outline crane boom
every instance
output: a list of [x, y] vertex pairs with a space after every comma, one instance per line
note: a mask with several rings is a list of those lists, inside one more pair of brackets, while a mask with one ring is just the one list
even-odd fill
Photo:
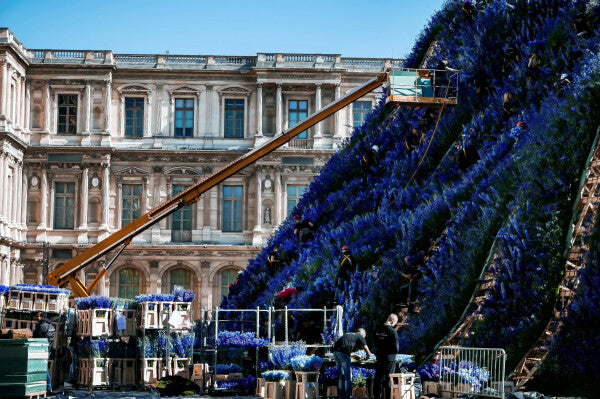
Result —
[[380, 73], [374, 78], [342, 97], [329, 104], [263, 145], [252, 150], [228, 164], [216, 172], [167, 200], [86, 250], [48, 274], [47, 279], [49, 284], [62, 287], [70, 285], [75, 297], [87, 297], [100, 281], [116, 257], [101, 270], [89, 287], [85, 287], [78, 277], [77, 272], [119, 246], [121, 253], [134, 237], [180, 208], [198, 202], [202, 194], [223, 181], [286, 143], [302, 132], [355, 101], [380, 86], [386, 81], [387, 73]]

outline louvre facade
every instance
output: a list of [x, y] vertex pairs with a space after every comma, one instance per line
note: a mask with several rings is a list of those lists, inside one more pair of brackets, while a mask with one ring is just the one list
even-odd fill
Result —
[[[295, 54], [259, 53], [254, 56], [225, 56], [116, 54], [103, 50], [28, 50], [7, 28], [1, 28], [0, 41], [0, 284], [45, 283], [44, 275], [169, 198], [261, 144], [390, 67], [400, 65], [400, 60], [365, 58], [346, 58], [336, 54]], [[138, 235], [112, 266], [95, 293], [102, 295], [132, 297], [140, 293], [170, 292], [176, 284], [196, 290], [196, 309], [216, 307], [238, 274], [290, 212], [320, 169], [357, 124], [362, 122], [380, 95], [375, 91], [308, 130], [284, 146], [204, 194], [198, 202], [182, 209]], [[88, 284], [112, 254], [81, 271], [79, 277]]]

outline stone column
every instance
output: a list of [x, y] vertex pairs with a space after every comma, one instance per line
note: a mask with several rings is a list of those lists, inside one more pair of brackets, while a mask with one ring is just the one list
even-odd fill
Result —
[[[341, 131], [340, 126], [341, 128], [340, 118], [340, 114], [338, 111], [335, 115], [334, 133], [334, 137], [340, 137], [341, 135]], [[341, 90], [341, 83], [340, 85], [339, 83], [335, 85], [335, 100], [337, 100], [340, 98]]]
[[[6, 189], [4, 185], [7, 180], [6, 175], [6, 169], [5, 162], [6, 156], [2, 153], [0, 153], [0, 187], [2, 193], [7, 193]], [[6, 215], [4, 205], [4, 199], [5, 195], [0, 196], [0, 234], [2, 234], [2, 228], [1, 224], [6, 221]]]
[[42, 165], [41, 182], [40, 191], [41, 189], [40, 212], [40, 223], [37, 230], [45, 230], [47, 227], [47, 219], [49, 203], [48, 198], [48, 178], [46, 165]]
[[26, 79], [23, 75], [23, 77], [21, 77], [21, 94], [20, 99], [21, 97], [20, 108], [20, 126], [22, 131], [25, 131], [26, 121]]
[[214, 132], [212, 130], [212, 113], [213, 91], [213, 86], [206, 85], [206, 94], [205, 99], [206, 97], [206, 124], [205, 137], [212, 137]]
[[24, 125], [26, 130], [29, 131], [30, 129], [30, 123], [31, 115], [30, 117], [31, 107], [31, 84], [29, 80], [26, 80], [26, 90], [25, 111], [25, 123]]
[[262, 184], [262, 172], [261, 168], [256, 168], [256, 218], [254, 231], [261, 231], [263, 222], [262, 213], [262, 192], [261, 188]]
[[201, 133], [201, 120], [202, 120], [200, 116], [201, 112], [201, 92], [197, 92], [196, 94], [196, 98], [195, 100], [196, 104], [195, 108], [197, 111], [194, 115], [195, 119], [194, 122], [195, 128], [193, 134], [196, 137], [202, 137]]
[[89, 133], [90, 131], [90, 127], [91, 115], [92, 111], [91, 109], [92, 105], [91, 96], [91, 84], [88, 82], [86, 83], [85, 94], [86, 99], [85, 114], [84, 124], [85, 123], [84, 129], [84, 133]]
[[275, 188], [273, 220], [274, 220], [273, 226], [277, 226], [281, 223], [283, 219], [282, 210], [282, 204], [283, 200], [281, 178], [281, 167], [275, 167], [274, 178]]
[[22, 200], [23, 200], [22, 192], [23, 188], [23, 162], [18, 161], [15, 166], [15, 183], [16, 189], [14, 195], [14, 223], [17, 228], [21, 228], [21, 215], [23, 204]]
[[218, 229], [218, 219], [217, 217], [219, 213], [218, 210], [218, 194], [219, 186], [211, 188], [209, 192], [210, 197], [209, 206], [209, 214], [210, 216], [209, 225], [212, 230]]
[[118, 116], [119, 124], [119, 132], [114, 135], [117, 136], [125, 136], [125, 98], [122, 94], [120, 97], [119, 106]]
[[21, 116], [21, 82], [17, 74], [15, 74], [16, 78], [15, 90], [12, 109], [13, 109], [13, 120], [12, 120], [14, 128], [21, 127], [21, 122], [20, 124]]
[[47, 81], [44, 87], [45, 89], [45, 95], [44, 118], [44, 132], [50, 133], [51, 118], [51, 97], [49, 81], [48, 83]]
[[[21, 198], [20, 217], [20, 221], [19, 221], [21, 229], [24, 231], [27, 229], [27, 210], [28, 188], [28, 182], [27, 173], [23, 170], [21, 182], [22, 182]], [[21, 239], [25, 239], [22, 236]]]
[[277, 83], [276, 102], [276, 130], [275, 134], [276, 136], [281, 134], [282, 132], [282, 116], [283, 118], [282, 111], [282, 85], [281, 83]]
[[[322, 85], [319, 83], [316, 84], [315, 101], [315, 112], [316, 112], [321, 109], [322, 105], [322, 94], [321, 89]], [[322, 137], [322, 123], [320, 122], [316, 124], [315, 129], [315, 133], [314, 138], [318, 139]]]
[[256, 114], [257, 122], [257, 128], [256, 137], [262, 137], [263, 135], [262, 128], [263, 130], [263, 93], [262, 88], [263, 90], [263, 84], [258, 82], [257, 87], [257, 110]]
[[174, 95], [170, 95], [169, 104], [169, 134], [167, 134], [171, 137], [175, 137], [175, 100], [173, 96]]
[[83, 165], [81, 184], [80, 206], [81, 212], [81, 218], [79, 228], [79, 230], [87, 230], [88, 210], [88, 198], [89, 182], [88, 184], [89, 176], [89, 169], [88, 165]]
[[111, 89], [111, 82], [109, 79], [107, 82], [106, 80], [105, 91], [105, 103], [104, 107], [105, 119], [105, 131], [106, 133], [110, 133], [111, 110], [111, 102], [112, 98]]
[[145, 98], [144, 115], [144, 123], [145, 125], [143, 131], [143, 137], [151, 137], [151, 120], [152, 116], [151, 107], [152, 102], [150, 100], [150, 93], [148, 93]]
[[6, 61], [2, 65], [2, 69], [1, 73], [2, 77], [0, 90], [1, 90], [2, 97], [0, 97], [0, 114], [4, 120], [6, 117], [7, 110], [8, 88], [8, 65]]
[[100, 230], [109, 231], [109, 193], [110, 167], [108, 163], [102, 165], [103, 169], [102, 194], [102, 219], [101, 223]]

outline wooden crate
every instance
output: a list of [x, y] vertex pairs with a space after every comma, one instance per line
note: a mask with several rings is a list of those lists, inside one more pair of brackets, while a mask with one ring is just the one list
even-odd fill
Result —
[[160, 372], [159, 374], [160, 366], [160, 358], [146, 358], [141, 360], [141, 384], [148, 384], [156, 381], [160, 379]]
[[86, 310], [77, 310], [78, 320], [77, 327], [77, 334], [81, 336], [90, 336], [95, 337], [112, 335], [112, 309], [86, 309]]
[[115, 358], [111, 359], [113, 380], [112, 381], [115, 385], [120, 386], [132, 386], [136, 385], [136, 367], [137, 363], [136, 359]]
[[296, 378], [295, 389], [295, 399], [316, 399], [318, 395], [318, 372], [307, 372], [295, 371]]
[[9, 289], [9, 291], [6, 304], [6, 309], [20, 310], [21, 308], [21, 291], [19, 290], [13, 289]]
[[391, 399], [416, 399], [415, 396], [414, 384], [415, 374], [413, 373], [399, 373], [397, 374], [390, 374], [391, 386]]
[[284, 391], [285, 383], [283, 382], [277, 382], [267, 381], [265, 384], [265, 399], [283, 399], [284, 397]]
[[173, 358], [171, 359], [172, 363], [171, 368], [172, 375], [177, 375], [181, 376], [185, 378], [189, 378], [189, 369], [190, 359], [188, 358]]
[[262, 378], [257, 378], [257, 383], [255, 391], [255, 396], [261, 397], [264, 398], [265, 396], [265, 380]]
[[35, 292], [34, 295], [33, 310], [40, 311], [45, 311], [46, 309], [48, 298], [48, 293], [40, 292]]
[[48, 293], [46, 307], [46, 311], [51, 312], [63, 312], [69, 308], [68, 300], [70, 295], [61, 293]]
[[140, 305], [140, 328], [159, 328], [159, 308], [160, 310], [159, 302], [141, 302]]
[[21, 291], [20, 308], [22, 310], [34, 311], [34, 297], [35, 293], [33, 292], [25, 291]]

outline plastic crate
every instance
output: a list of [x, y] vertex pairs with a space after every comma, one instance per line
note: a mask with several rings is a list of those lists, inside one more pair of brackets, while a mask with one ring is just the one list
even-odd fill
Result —
[[187, 302], [172, 302], [171, 305], [170, 316], [168, 320], [169, 325], [171, 329], [188, 329], [192, 327], [192, 308], [191, 303]]
[[139, 305], [141, 306], [140, 315], [140, 328], [159, 328], [159, 313], [160, 307], [159, 302], [143, 302]]
[[46, 309], [47, 304], [48, 300], [48, 293], [40, 292], [36, 292], [34, 293], [33, 304], [33, 310], [40, 311], [45, 311]]
[[189, 378], [189, 369], [190, 359], [188, 358], [173, 358], [171, 359], [172, 363], [171, 368], [172, 375], [178, 375], [185, 378]]
[[85, 310], [77, 310], [78, 317], [77, 330], [77, 334], [81, 336], [91, 336], [93, 337], [108, 336], [112, 335], [112, 311], [109, 309], [89, 309]]
[[396, 374], [390, 374], [391, 386], [391, 399], [416, 399], [415, 396], [414, 384], [415, 374], [413, 373], [398, 373]]
[[89, 383], [89, 359], [85, 358], [79, 358], [78, 360], [77, 375], [77, 384], [80, 385], [88, 385]]
[[316, 399], [318, 395], [318, 372], [305, 372], [295, 371], [296, 378], [295, 391], [295, 399]]
[[262, 397], [264, 398], [265, 396], [265, 380], [262, 378], [257, 378], [256, 390], [255, 391], [255, 396]]
[[33, 331], [32, 325], [32, 321], [30, 320], [18, 320], [18, 328], [21, 329], [30, 329]]
[[[113, 310], [114, 323], [120, 336], [135, 336], [137, 329], [137, 323], [136, 310], [124, 309]], [[118, 320], [122, 315], [125, 319], [125, 329], [118, 329], [119, 327]]]
[[78, 384], [81, 385], [95, 387], [104, 387], [110, 385], [109, 371], [110, 359], [106, 358], [95, 358], [91, 359], [78, 359]]
[[9, 309], [20, 310], [21, 306], [21, 291], [19, 290], [14, 289], [10, 288], [9, 291], [6, 305], [6, 309]]
[[147, 384], [156, 381], [160, 378], [159, 372], [160, 366], [160, 358], [146, 358], [142, 359], [141, 372], [141, 384]]
[[3, 320], [2, 327], [2, 328], [9, 329], [17, 329], [18, 327], [18, 319], [6, 318]]
[[34, 300], [35, 292], [25, 291], [21, 291], [20, 309], [23, 310], [33, 311], [34, 309]]
[[283, 382], [278, 382], [266, 381], [265, 386], [265, 399], [280, 399], [284, 398], [284, 391], [285, 383]]
[[113, 358], [111, 361], [111, 365], [114, 385], [115, 384], [118, 386], [124, 386], [128, 385], [132, 386], [136, 385], [136, 365], [137, 361], [135, 359]]
[[51, 312], [62, 312], [67, 310], [69, 306], [68, 305], [68, 298], [69, 298], [68, 294], [48, 293], [46, 307], [46, 311]]

